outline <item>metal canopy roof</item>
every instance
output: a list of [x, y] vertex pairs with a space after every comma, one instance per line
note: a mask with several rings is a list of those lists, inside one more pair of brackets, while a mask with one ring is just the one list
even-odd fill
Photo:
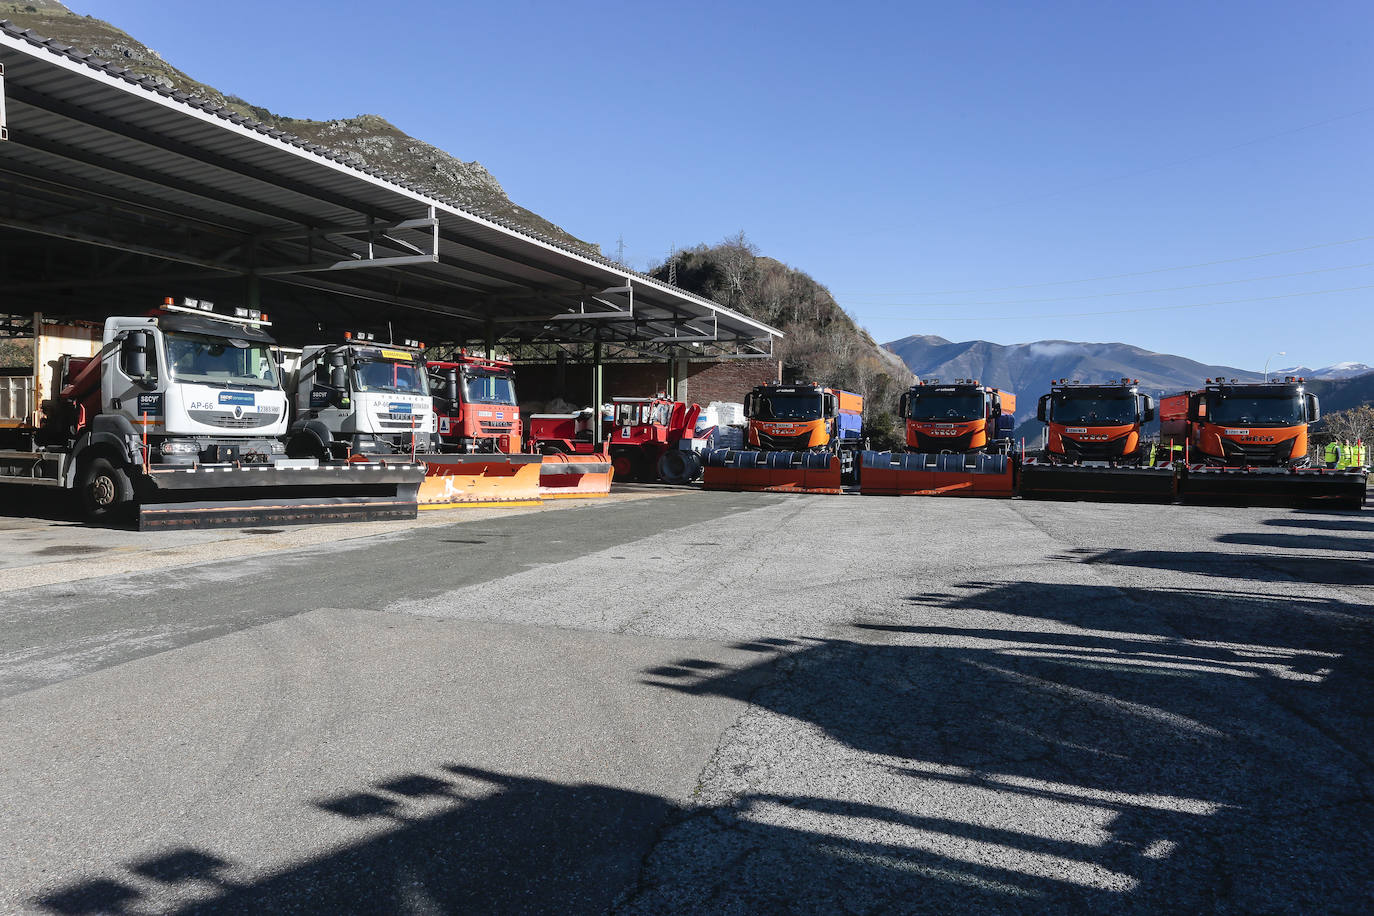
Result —
[[696, 295], [402, 184], [397, 177], [348, 166], [340, 155], [243, 117], [0, 21], [0, 124], [8, 133], [0, 152], [0, 313], [44, 312], [75, 317], [108, 313], [113, 308], [146, 308], [166, 295], [192, 295], [267, 309], [285, 343], [327, 329], [397, 323], [396, 334], [453, 342], [490, 339], [533, 345], [601, 341], [641, 355], [743, 355], [767, 353], [780, 331]]

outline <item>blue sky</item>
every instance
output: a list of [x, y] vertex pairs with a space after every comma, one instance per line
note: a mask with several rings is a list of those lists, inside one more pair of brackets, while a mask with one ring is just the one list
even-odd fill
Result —
[[678, 246], [716, 242], [743, 229], [762, 252], [813, 274], [881, 341], [918, 333], [1010, 343], [1051, 338], [1124, 342], [1207, 361], [1257, 369], [1276, 350], [1275, 365], [1374, 361], [1374, 3], [727, 3], [657, 4], [310, 0], [167, 5], [166, 0], [70, 0], [73, 10], [111, 20], [197, 78], [283, 114], [320, 119], [374, 113], [466, 160], [482, 161], [516, 201], [612, 253], [623, 235], [627, 260], [642, 269]]

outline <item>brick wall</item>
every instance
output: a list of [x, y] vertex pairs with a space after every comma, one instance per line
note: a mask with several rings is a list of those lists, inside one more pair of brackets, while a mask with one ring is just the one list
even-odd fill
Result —
[[[738, 359], [730, 360], [687, 362], [685, 380], [678, 390], [678, 397], [705, 406], [712, 401], [741, 401], [754, 386], [780, 382], [781, 362], [776, 360]], [[542, 403], [558, 398], [580, 405], [590, 405], [592, 400], [592, 374], [590, 365], [570, 363], [563, 367], [549, 364], [517, 366], [516, 385], [521, 404]], [[605, 398], [648, 396], [669, 390], [671, 368], [665, 361], [608, 363], [603, 366], [603, 387]]]

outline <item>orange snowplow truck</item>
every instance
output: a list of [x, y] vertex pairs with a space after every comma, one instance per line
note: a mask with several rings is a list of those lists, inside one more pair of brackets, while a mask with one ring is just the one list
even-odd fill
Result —
[[520, 412], [515, 394], [513, 366], [509, 360], [479, 357], [460, 350], [455, 359], [447, 361], [429, 361], [427, 367], [438, 420], [438, 431], [443, 447], [460, 452], [482, 452], [519, 453], [522, 449]]
[[1363, 507], [1367, 473], [1361, 469], [1332, 470], [1313, 467], [1308, 452], [1308, 425], [1321, 418], [1318, 397], [1305, 389], [1305, 379], [1291, 376], [1279, 380], [1241, 384], [1237, 380], [1207, 379], [1204, 389], [1184, 392], [1165, 398], [1161, 405], [1161, 439], [1168, 445], [1182, 444], [1186, 468], [1179, 490], [1186, 500], [1236, 500], [1259, 505], [1275, 502], [1319, 502], [1353, 508]]
[[873, 495], [986, 496], [1011, 496], [1014, 490], [1015, 469], [1010, 441], [1015, 424], [1016, 395], [966, 379], [956, 379], [951, 385], [932, 378], [910, 388], [901, 398], [898, 411], [906, 426], [906, 452], [865, 451], [861, 457], [860, 492]]
[[1051, 392], [1038, 399], [1037, 419], [1047, 424], [1044, 456], [1023, 462], [1020, 491], [1026, 497], [1152, 500], [1172, 501], [1178, 488], [1173, 467], [1150, 468], [1143, 427], [1157, 417], [1154, 399], [1140, 391], [1137, 379], [1123, 378], [1103, 383], [1089, 384], [1061, 379], [1051, 382]]

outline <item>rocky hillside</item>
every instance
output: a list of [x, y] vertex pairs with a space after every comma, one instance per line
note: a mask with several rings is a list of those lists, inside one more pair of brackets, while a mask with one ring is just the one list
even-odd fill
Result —
[[464, 162], [435, 147], [408, 135], [379, 116], [367, 114], [323, 121], [285, 117], [195, 80], [129, 34], [102, 20], [74, 13], [57, 0], [0, 0], [0, 20], [9, 20], [12, 25], [60, 41], [103, 60], [127, 68], [140, 76], [150, 76], [169, 88], [181, 90], [288, 133], [305, 142], [323, 145], [338, 152], [352, 165], [398, 174], [403, 181], [440, 199], [551, 238], [580, 250], [599, 255], [599, 249], [509, 200], [499, 182], [479, 162]]
[[[762, 254], [742, 233], [715, 246], [700, 245], [674, 254], [676, 285], [781, 329], [787, 336], [778, 343], [776, 353], [782, 360], [786, 380], [812, 380], [864, 394], [866, 399], [865, 422], [876, 445], [886, 447], [895, 426], [894, 412], [901, 392], [912, 382], [912, 374], [896, 355], [884, 349], [837, 304], [829, 290], [805, 273]], [[672, 275], [667, 263], [651, 269], [650, 274], [665, 282]]]

